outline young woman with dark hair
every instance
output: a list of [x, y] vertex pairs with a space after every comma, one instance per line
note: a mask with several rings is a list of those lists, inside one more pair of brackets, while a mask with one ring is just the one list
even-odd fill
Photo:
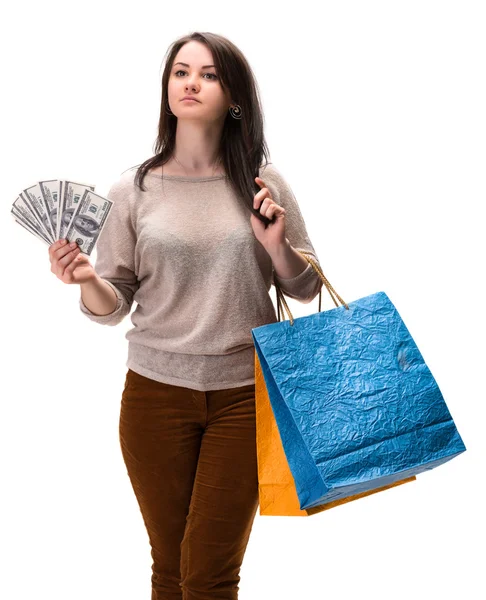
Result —
[[170, 49], [162, 79], [162, 98], [155, 156], [122, 174], [107, 194], [114, 203], [97, 245], [96, 269], [83, 254], [74, 255], [60, 240], [49, 249], [53, 272], [66, 283], [81, 283], [80, 310], [96, 323], [115, 326], [128, 314], [135, 300], [138, 304], [131, 317], [134, 326], [125, 334], [129, 342], [126, 379], [121, 402], [119, 430], [122, 453], [149, 537], [152, 559], [152, 600], [235, 600], [238, 596], [239, 573], [258, 506], [253, 328], [278, 320], [269, 292], [275, 280], [286, 295], [306, 304], [321, 290], [322, 280], [296, 249], [305, 250], [319, 264], [294, 194], [280, 172], [268, 160], [263, 131], [263, 118], [253, 74], [242, 53], [226, 37], [198, 32], [178, 39]]

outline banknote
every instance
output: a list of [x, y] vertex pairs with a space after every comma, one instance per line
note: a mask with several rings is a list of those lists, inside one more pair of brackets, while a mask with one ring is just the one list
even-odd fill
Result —
[[57, 214], [57, 218], [56, 239], [67, 238], [67, 232], [71, 224], [72, 219], [79, 206], [80, 201], [87, 189], [92, 191], [96, 188], [94, 186], [78, 183], [66, 180], [60, 180], [59, 198]]
[[24, 219], [21, 215], [19, 215], [12, 209], [11, 213], [14, 220], [16, 222], [24, 228], [49, 246], [53, 243], [44, 235], [38, 232], [37, 228], [32, 227], [30, 223]]
[[38, 227], [47, 235], [49, 239], [54, 240], [54, 233], [51, 226], [50, 221], [45, 203], [43, 194], [39, 183], [35, 183], [20, 192], [19, 196], [24, 205], [30, 212], [32, 216], [37, 223]]
[[44, 225], [40, 222], [31, 208], [29, 203], [21, 192], [14, 202], [11, 211], [13, 215], [19, 218], [22, 222], [26, 224], [40, 236], [50, 240], [51, 239]]
[[108, 217], [110, 213], [113, 202], [89, 189], [86, 189], [82, 198], [73, 214], [70, 225], [65, 236], [69, 241], [75, 241], [84, 254], [91, 255]]

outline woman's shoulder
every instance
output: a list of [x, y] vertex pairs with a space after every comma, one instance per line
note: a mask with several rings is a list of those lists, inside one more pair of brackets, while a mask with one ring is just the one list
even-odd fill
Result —
[[269, 162], [265, 165], [262, 165], [259, 170], [260, 174], [259, 176], [266, 182], [268, 182], [278, 188], [287, 188], [287, 181], [281, 171], [276, 167], [274, 163]]
[[269, 162], [262, 164], [259, 169], [259, 174], [263, 179], [263, 175], [268, 174], [266, 175], [271, 174], [270, 175], [274, 172], [275, 168], [272, 162]]
[[275, 165], [272, 161], [265, 164], [262, 164], [259, 171], [260, 172], [260, 176], [263, 180], [265, 178], [270, 179], [276, 183], [283, 183], [285, 180], [281, 172]]
[[135, 188], [134, 182], [136, 173], [132, 170], [128, 170], [119, 174], [117, 177], [113, 178], [107, 196], [110, 199], [118, 201], [120, 200], [124, 203], [126, 202], [128, 197]]

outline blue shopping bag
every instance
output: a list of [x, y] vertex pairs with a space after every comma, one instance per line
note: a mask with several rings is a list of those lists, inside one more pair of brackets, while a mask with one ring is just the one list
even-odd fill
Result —
[[[384, 292], [377, 292], [347, 304], [339, 297], [312, 258], [299, 250], [319, 274], [337, 307], [320, 312], [321, 296], [319, 291], [319, 313], [299, 318], [292, 317], [280, 288], [276, 285], [279, 321], [252, 329], [253, 339], [287, 461], [294, 480], [301, 510], [321, 505], [356, 494], [385, 486], [439, 466], [466, 450], [438, 386], [395, 306]], [[280, 321], [281, 303], [286, 307], [290, 320]], [[332, 294], [342, 302], [340, 307]]]

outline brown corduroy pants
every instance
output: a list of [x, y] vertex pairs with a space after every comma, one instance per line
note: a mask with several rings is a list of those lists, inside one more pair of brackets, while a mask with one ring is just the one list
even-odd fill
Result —
[[255, 384], [205, 392], [155, 381], [128, 369], [122, 396], [119, 425], [120, 443], [128, 475], [138, 503], [149, 538], [152, 558], [152, 600], [236, 600], [238, 596], [239, 573], [258, 506], [258, 477], [256, 448]]

